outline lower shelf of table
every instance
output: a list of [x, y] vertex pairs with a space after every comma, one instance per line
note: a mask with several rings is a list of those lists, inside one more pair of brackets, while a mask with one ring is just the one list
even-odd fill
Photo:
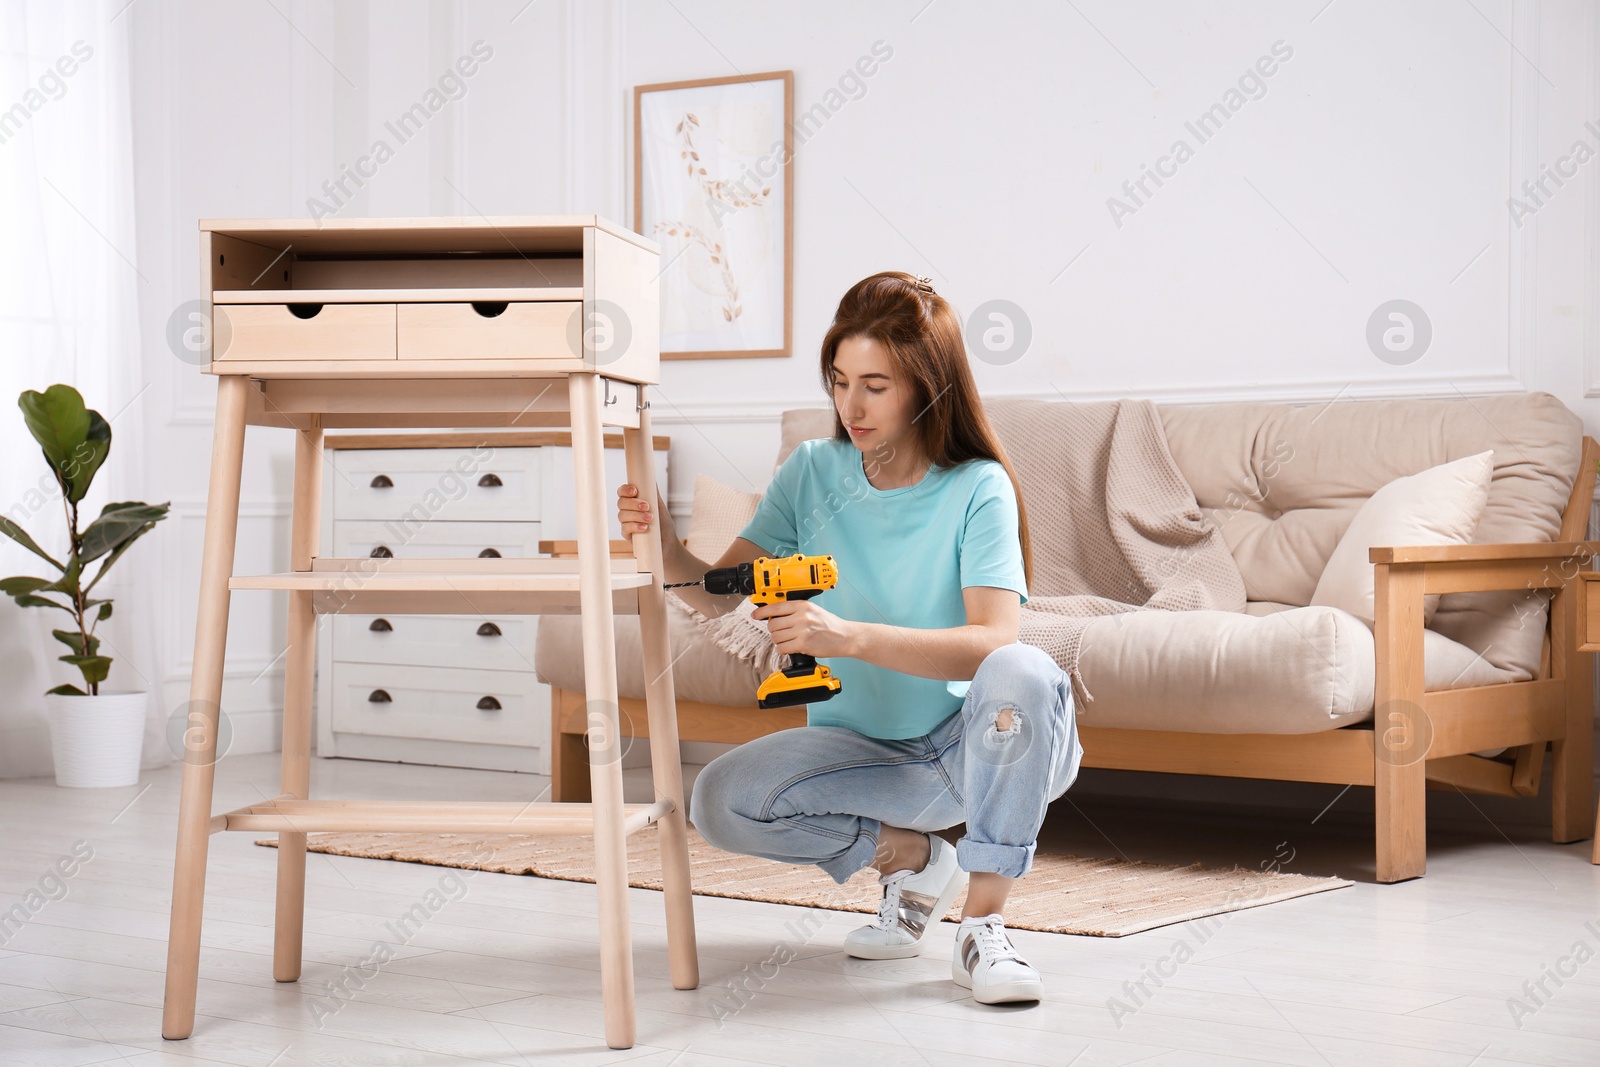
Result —
[[[226, 831], [281, 832], [419, 832], [517, 834], [592, 834], [594, 827], [594, 804], [569, 802], [324, 800], [282, 796], [211, 817], [210, 833]], [[623, 832], [629, 834], [655, 823], [675, 808], [670, 798], [647, 804], [622, 804]]]

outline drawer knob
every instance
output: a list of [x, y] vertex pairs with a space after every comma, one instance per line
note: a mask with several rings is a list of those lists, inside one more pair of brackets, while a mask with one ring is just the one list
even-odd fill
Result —
[[489, 473], [482, 476], [477, 483], [479, 487], [502, 487], [503, 483], [499, 476], [493, 473]]
[[369, 694], [368, 701], [371, 703], [387, 703], [392, 702], [392, 698], [386, 690], [382, 689], [375, 689]]
[[370, 553], [370, 557], [375, 558], [392, 558], [394, 553], [385, 545], [379, 544], [372, 549]]
[[487, 302], [483, 301], [476, 301], [471, 303], [475, 312], [481, 317], [490, 318], [496, 317], [504, 313], [508, 306], [508, 302], [504, 301]]
[[323, 303], [288, 303], [287, 308], [296, 318], [304, 320], [313, 318], [320, 313], [323, 308]]
[[378, 474], [370, 481], [370, 487], [375, 488], [392, 488], [394, 484], [390, 477], [383, 474]]
[[489, 547], [482, 550], [478, 555], [479, 558], [502, 558], [500, 552], [492, 547]]
[[498, 626], [492, 622], [485, 622], [477, 628], [476, 633], [478, 636], [489, 637], [502, 636], [502, 632]]
[[502, 706], [498, 700], [492, 696], [484, 696], [477, 702], [476, 706], [478, 710], [491, 711], [501, 710]]
[[381, 618], [376, 618], [369, 626], [369, 631], [374, 632], [390, 632], [394, 629], [387, 619]]

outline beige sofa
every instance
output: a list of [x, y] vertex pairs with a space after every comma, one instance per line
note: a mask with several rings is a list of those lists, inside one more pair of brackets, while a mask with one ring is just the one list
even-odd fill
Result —
[[[1423, 874], [1425, 864], [1425, 790], [1429, 785], [1511, 796], [1537, 794], [1546, 744], [1554, 744], [1552, 834], [1558, 842], [1589, 837], [1593, 814], [1592, 656], [1577, 651], [1576, 572], [1593, 567], [1586, 535], [1600, 446], [1584, 435], [1581, 420], [1548, 392], [1500, 396], [1291, 404], [1164, 405], [1158, 408], [1173, 457], [1234, 556], [1248, 591], [1245, 611], [1139, 612], [1096, 619], [1084, 635], [1079, 669], [1094, 699], [1077, 707], [1087, 766], [1355, 785], [1375, 788], [1377, 877], [1386, 883]], [[1377, 601], [1376, 625], [1335, 607], [1307, 606], [1327, 560], [1362, 502], [1391, 480], [1493, 448], [1490, 496], [1471, 545], [1373, 548]], [[804, 722], [803, 709], [757, 710], [757, 671], [703, 639], [683, 612], [670, 611], [681, 740], [737, 742]], [[580, 619], [554, 616], [541, 619], [536, 651], [537, 672], [553, 689], [554, 800], [587, 799]], [[644, 734], [643, 683], [637, 617], [617, 617], [622, 718]], [[823, 407], [785, 412], [778, 465], [801, 440], [831, 434], [832, 411]], [[1003, 440], [1019, 471], [1045, 442]], [[1050, 595], [1048, 562], [1035, 559], [1035, 595]], [[1431, 622], [1423, 625], [1423, 596], [1443, 593]], [[1011, 401], [989, 400], [992, 413]]]

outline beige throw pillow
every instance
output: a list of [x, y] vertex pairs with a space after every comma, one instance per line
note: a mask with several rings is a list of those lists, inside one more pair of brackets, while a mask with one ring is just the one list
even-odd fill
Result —
[[[1494, 468], [1492, 451], [1487, 451], [1391, 481], [1371, 496], [1357, 512], [1324, 569], [1309, 604], [1341, 608], [1373, 625], [1376, 613], [1375, 602], [1374, 565], [1369, 561], [1369, 549], [1374, 546], [1405, 546], [1470, 543], [1486, 505]], [[1440, 593], [1424, 597], [1424, 621], [1430, 621], [1437, 608]]]
[[686, 536], [687, 548], [693, 556], [711, 565], [718, 560], [753, 516], [763, 494], [746, 492], [726, 485], [704, 474], [697, 474], [689, 530]]

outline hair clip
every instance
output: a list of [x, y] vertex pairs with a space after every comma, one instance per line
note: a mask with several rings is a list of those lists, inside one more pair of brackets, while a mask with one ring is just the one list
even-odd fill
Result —
[[916, 276], [915, 281], [916, 287], [921, 291], [929, 293], [935, 293], [930, 276]]

